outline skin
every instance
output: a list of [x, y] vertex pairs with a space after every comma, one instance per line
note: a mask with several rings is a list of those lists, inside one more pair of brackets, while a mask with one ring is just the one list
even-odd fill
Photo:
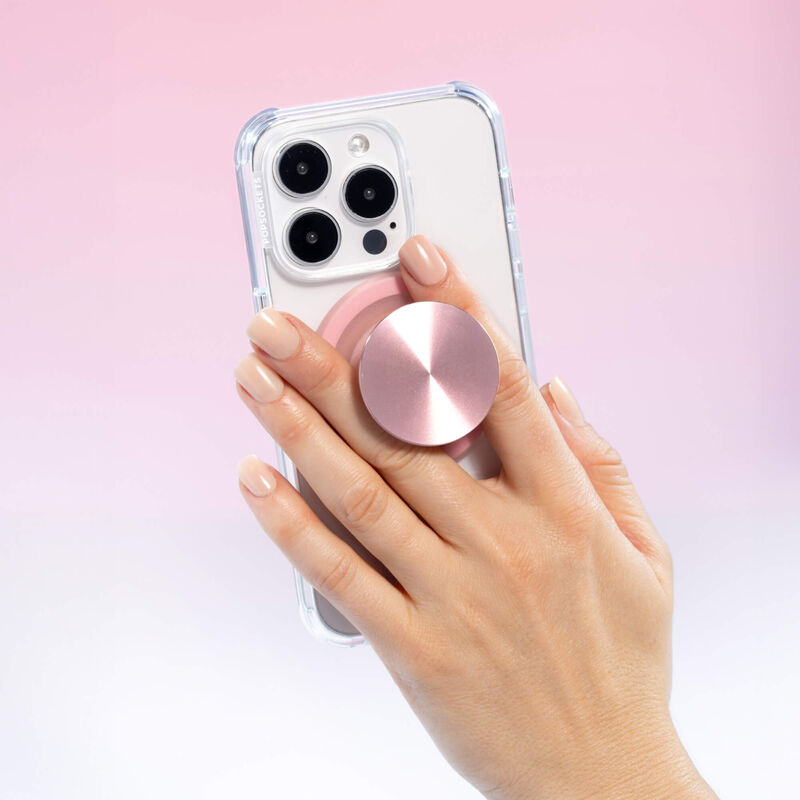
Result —
[[560, 412], [549, 386], [537, 389], [525, 365], [456, 265], [439, 249], [447, 267], [445, 278], [431, 286], [419, 283], [408, 270], [401, 251], [401, 274], [413, 299], [449, 302], [476, 316], [492, 337], [500, 360], [500, 388], [483, 428], [504, 466], [497, 477], [477, 482], [440, 450], [406, 445], [385, 434], [363, 408], [353, 367], [302, 321], [284, 314], [300, 335], [296, 350], [278, 359], [257, 346], [249, 357], [268, 369], [280, 396], [261, 403], [239, 383], [240, 398], [293, 461], [326, 505], [398, 579], [394, 585], [324, 527], [291, 484], [265, 464], [249, 465], [264, 476], [259, 492], [241, 485], [242, 494], [265, 531], [305, 577], [363, 632], [451, 766], [488, 798], [496, 800], [715, 798], [680, 743], [669, 713], [673, 589], [671, 556], [639, 499], [619, 455], [578, 415]]

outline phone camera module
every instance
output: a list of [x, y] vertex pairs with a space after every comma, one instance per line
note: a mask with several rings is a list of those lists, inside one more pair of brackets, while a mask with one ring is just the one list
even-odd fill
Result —
[[388, 214], [394, 206], [397, 198], [397, 188], [394, 180], [388, 172], [380, 167], [369, 166], [355, 170], [347, 179], [345, 183], [343, 193], [345, 205], [353, 216], [362, 220], [375, 220]]
[[286, 238], [288, 248], [294, 258], [301, 263], [316, 265], [320, 264], [330, 259], [338, 249], [340, 241], [339, 227], [332, 216], [324, 212], [315, 210], [302, 212], [294, 217], [289, 225]]
[[304, 141], [291, 144], [285, 147], [278, 156], [276, 172], [278, 180], [284, 190], [293, 195], [307, 195], [317, 191], [327, 183], [330, 172], [330, 166], [329, 159], [325, 151], [319, 146], [311, 142]]

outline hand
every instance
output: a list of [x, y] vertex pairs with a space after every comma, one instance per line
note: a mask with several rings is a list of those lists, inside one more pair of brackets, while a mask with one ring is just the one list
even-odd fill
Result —
[[517, 800], [714, 797], [679, 742], [668, 711], [671, 654], [672, 572], [670, 553], [649, 519], [617, 454], [586, 424], [575, 400], [560, 378], [538, 391], [525, 365], [454, 263], [426, 239], [417, 235], [400, 249], [401, 272], [412, 299], [450, 302], [475, 316], [492, 336], [501, 364], [497, 397], [482, 427], [504, 465], [499, 476], [477, 482], [442, 450], [417, 447], [394, 440], [371, 419], [361, 401], [354, 369], [322, 338], [296, 318], [270, 309], [257, 314], [247, 331], [256, 348], [236, 368], [239, 395], [291, 459], [326, 506], [397, 578], [393, 584], [324, 527], [295, 489], [277, 473], [251, 455], [240, 464], [241, 491], [262, 526], [301, 573], [364, 633], [450, 764], [487, 797]]

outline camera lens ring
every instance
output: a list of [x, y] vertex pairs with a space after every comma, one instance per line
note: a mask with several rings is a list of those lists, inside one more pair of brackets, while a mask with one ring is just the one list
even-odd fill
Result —
[[[399, 193], [397, 183], [393, 175], [386, 169], [376, 164], [361, 165], [351, 172], [342, 184], [341, 197], [342, 205], [350, 216], [358, 221], [372, 224], [390, 214], [396, 206]], [[382, 184], [383, 191], [390, 190], [392, 195], [390, 204], [385, 206], [380, 212], [370, 216], [358, 213], [352, 206], [356, 203], [360, 203], [360, 199], [351, 197], [348, 201], [348, 190], [352, 186], [352, 181], [365, 173], [372, 173]], [[377, 193], [370, 198], [365, 197], [368, 203], [375, 199]], [[375, 193], [374, 187], [368, 187]]]
[[[319, 208], [307, 207], [298, 211], [290, 217], [285, 227], [283, 239], [285, 249], [290, 258], [297, 263], [306, 267], [319, 267], [327, 263], [335, 257], [341, 245], [342, 238], [340, 226], [334, 217], [329, 213]], [[296, 250], [302, 250], [305, 246], [316, 247], [320, 242], [320, 238], [326, 247], [321, 251], [327, 254], [317, 259], [303, 259]], [[315, 226], [311, 231], [303, 227], [295, 228], [300, 221], [313, 222]], [[330, 248], [331, 233], [335, 238], [335, 244]], [[314, 239], [309, 238], [314, 233]]]
[[[281, 147], [273, 161], [273, 174], [276, 182], [281, 191], [293, 198], [306, 198], [322, 190], [330, 180], [332, 169], [330, 157], [325, 149], [319, 143], [304, 139], [290, 141]], [[286, 183], [291, 175], [282, 169], [285, 156], [292, 155], [299, 158], [298, 151], [302, 151], [302, 148], [306, 148], [307, 161], [297, 163], [297, 175], [301, 179], [299, 183], [295, 183], [294, 189]], [[308, 161], [312, 161], [312, 167], [317, 171], [324, 169], [325, 173], [324, 178], [321, 182], [315, 183], [309, 177], [309, 166]], [[298, 189], [305, 184], [313, 187], [302, 192]], [[299, 168], [304, 165], [306, 169], [303, 173]], [[324, 158], [324, 166], [320, 157]], [[311, 177], [315, 174], [312, 170]]]

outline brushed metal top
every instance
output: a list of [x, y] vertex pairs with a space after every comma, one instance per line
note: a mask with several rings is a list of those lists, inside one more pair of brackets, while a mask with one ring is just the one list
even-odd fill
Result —
[[425, 301], [407, 304], [393, 311], [376, 325], [365, 341], [359, 365], [359, 381], [361, 393], [368, 410], [381, 427], [400, 440], [417, 445], [437, 446], [454, 442], [476, 428], [488, 413], [497, 391], [499, 372], [497, 355], [490, 336], [475, 318], [455, 306], [440, 302]]

